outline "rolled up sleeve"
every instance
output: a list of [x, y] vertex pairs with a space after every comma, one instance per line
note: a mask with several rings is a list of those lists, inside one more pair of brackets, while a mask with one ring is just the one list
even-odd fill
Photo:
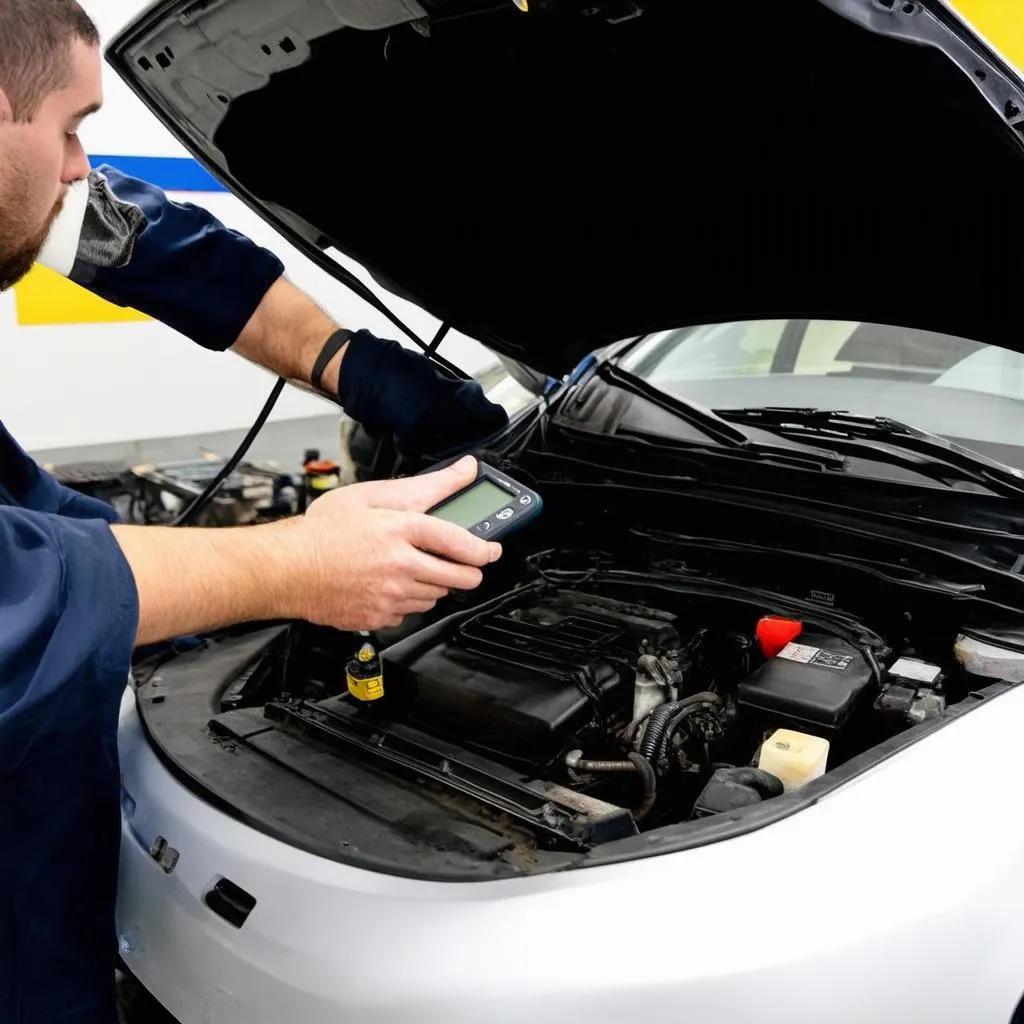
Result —
[[138, 597], [133, 575], [109, 526], [103, 519], [75, 519], [13, 507], [1, 507], [0, 512], [0, 624], [0, 772], [14, 770], [48, 740], [56, 742], [80, 725], [84, 705], [110, 705], [108, 687], [122, 691], [127, 682], [138, 622]]
[[39, 259], [85, 288], [116, 305], [133, 308], [177, 330], [204, 348], [222, 352], [233, 345], [272, 284], [285, 272], [280, 259], [239, 232], [229, 228], [208, 211], [194, 204], [171, 201], [161, 188], [101, 164], [79, 188], [88, 188], [88, 196], [76, 195], [66, 203], [67, 222], [63, 212], [52, 232], [51, 242]]

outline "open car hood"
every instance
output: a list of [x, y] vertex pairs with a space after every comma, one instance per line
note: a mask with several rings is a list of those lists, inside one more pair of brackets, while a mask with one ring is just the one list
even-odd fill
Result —
[[711, 3], [670, 0], [169, 0], [151, 8], [113, 40], [107, 58], [149, 107], [220, 180], [312, 257], [344, 274], [331, 249], [357, 260], [385, 288], [410, 299], [450, 325], [542, 373], [565, 374], [586, 352], [625, 337], [687, 324], [767, 317], [814, 317], [870, 321], [942, 332], [1020, 350], [1021, 251], [1024, 246], [1024, 91], [1020, 77], [937, 0], [733, 0]]

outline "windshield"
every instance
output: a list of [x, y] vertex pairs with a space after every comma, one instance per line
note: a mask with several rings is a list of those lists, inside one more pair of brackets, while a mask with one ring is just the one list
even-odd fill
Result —
[[890, 417], [967, 444], [1009, 446], [997, 456], [1014, 465], [1024, 465], [1024, 355], [953, 336], [861, 322], [812, 320], [763, 320], [708, 325], [663, 332], [646, 337], [621, 356], [619, 365], [660, 389], [712, 409], [789, 406], [844, 410], [856, 415]]

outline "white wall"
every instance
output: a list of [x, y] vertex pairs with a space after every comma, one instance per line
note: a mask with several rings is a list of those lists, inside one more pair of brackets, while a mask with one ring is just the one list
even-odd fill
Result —
[[[14, 295], [0, 293], [0, 342], [3, 346], [3, 369], [0, 373], [0, 417], [26, 448], [36, 450], [205, 433], [246, 427], [260, 410], [274, 378], [231, 353], [208, 353], [163, 325], [151, 322], [29, 326], [17, 325]], [[383, 317], [310, 262], [231, 195], [224, 193], [170, 193], [172, 198], [197, 203], [281, 256], [290, 279], [314, 296], [340, 323], [404, 342], [408, 341]], [[171, 157], [188, 155], [104, 64], [105, 108], [87, 122], [81, 134], [87, 153]], [[105, 41], [144, 4], [136, 0], [84, 0], [84, 5], [96, 21]], [[287, 388], [271, 418], [277, 421], [329, 413], [333, 407], [324, 400]], [[468, 371], [475, 372], [493, 359], [477, 342], [452, 334], [440, 350]], [[419, 309], [374, 288], [409, 326], [428, 339], [439, 323]], [[347, 263], [368, 284], [369, 276]]]

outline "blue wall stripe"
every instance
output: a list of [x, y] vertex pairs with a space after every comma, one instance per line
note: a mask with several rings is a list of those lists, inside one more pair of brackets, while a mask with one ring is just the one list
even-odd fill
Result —
[[167, 191], [210, 192], [226, 192], [225, 187], [194, 159], [189, 157], [153, 157], [129, 155], [89, 155], [91, 166], [107, 163], [126, 174], [142, 179]]

